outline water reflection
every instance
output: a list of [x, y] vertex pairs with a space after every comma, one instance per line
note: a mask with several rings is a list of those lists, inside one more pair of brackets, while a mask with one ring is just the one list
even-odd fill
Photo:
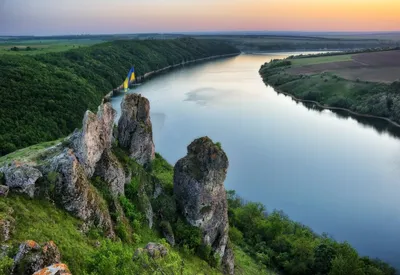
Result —
[[355, 115], [346, 111], [342, 110], [335, 110], [325, 109], [313, 103], [297, 101], [290, 96], [277, 92], [278, 93], [290, 98], [293, 101], [305, 107], [309, 110], [312, 110], [320, 113], [324, 112], [328, 112], [333, 114], [339, 119], [348, 120], [352, 120], [356, 121], [364, 127], [364, 128], [376, 130], [379, 134], [387, 134], [394, 138], [400, 138], [400, 128], [387, 121], [383, 119], [367, 117]]

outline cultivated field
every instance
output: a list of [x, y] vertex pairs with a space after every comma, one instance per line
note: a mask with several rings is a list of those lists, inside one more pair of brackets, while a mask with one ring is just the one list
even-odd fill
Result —
[[0, 54], [25, 54], [32, 55], [50, 52], [60, 52], [75, 48], [84, 47], [103, 42], [103, 40], [93, 39], [25, 39], [13, 39], [11, 40], [0, 40]]
[[288, 69], [288, 72], [292, 74], [313, 74], [325, 72], [331, 72], [343, 78], [351, 80], [360, 80], [364, 81], [389, 83], [400, 80], [400, 50], [395, 51], [388, 51], [364, 53], [349, 55], [328, 56], [297, 59], [292, 60], [292, 68]]

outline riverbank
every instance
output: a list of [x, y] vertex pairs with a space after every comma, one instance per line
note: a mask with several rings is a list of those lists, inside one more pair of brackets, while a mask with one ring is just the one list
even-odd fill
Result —
[[239, 50], [221, 41], [203, 40], [198, 40], [190, 38], [167, 40], [119, 40], [58, 53], [41, 54], [32, 56], [20, 55], [2, 55], [0, 61], [0, 95], [2, 99], [0, 103], [0, 156], [28, 146], [50, 140], [54, 140], [67, 135], [75, 129], [81, 127], [81, 118], [87, 109], [94, 111], [107, 93], [122, 83], [130, 67], [134, 65], [137, 73], [144, 78], [149, 78], [161, 70], [169, 67], [202, 59], [229, 54], [240, 54]]
[[[397, 51], [387, 52], [378, 52], [338, 55], [329, 54], [298, 58], [293, 58], [282, 60], [274, 60], [262, 66], [259, 72], [266, 85], [270, 85], [279, 92], [290, 96], [297, 101], [312, 103], [321, 108], [345, 111], [356, 116], [381, 119], [386, 121], [397, 127], [400, 127], [400, 98], [398, 94], [400, 82], [385, 83], [376, 79], [382, 74], [382, 79], [388, 77], [384, 72], [391, 69], [382, 65], [383, 59], [390, 55], [397, 54]], [[372, 62], [381, 62], [381, 67], [372, 67]], [[373, 70], [373, 74], [365, 73], [365, 70]]]
[[[151, 79], [153, 77], [167, 72], [180, 67], [187, 65], [204, 62], [211, 60], [236, 56], [240, 54], [241, 53], [235, 53], [231, 54], [228, 54], [211, 56], [209, 57], [192, 60], [183, 62], [177, 64], [164, 67], [164, 68], [149, 72], [145, 73], [144, 75], [140, 75], [136, 77], [136, 82], [138, 83], [142, 83], [146, 81]], [[111, 97], [120, 92], [123, 90], [123, 86], [121, 84], [119, 87], [114, 89], [104, 96], [103, 101], [104, 102], [109, 102], [111, 99]]]

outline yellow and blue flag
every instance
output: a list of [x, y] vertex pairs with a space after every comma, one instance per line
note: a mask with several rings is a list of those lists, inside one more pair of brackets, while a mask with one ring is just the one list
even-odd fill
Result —
[[127, 77], [124, 82], [124, 89], [126, 93], [128, 90], [129, 84], [135, 81], [136, 78], [135, 75], [134, 67], [132, 67], [127, 76]]

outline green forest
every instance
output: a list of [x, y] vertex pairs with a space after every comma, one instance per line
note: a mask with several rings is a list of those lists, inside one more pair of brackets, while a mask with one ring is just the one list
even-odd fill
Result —
[[13, 55], [5, 54], [0, 56], [0, 156], [30, 145], [52, 140], [68, 135], [76, 128], [80, 128], [83, 115], [87, 109], [95, 110], [101, 101], [103, 96], [122, 83], [130, 67], [134, 64], [137, 75], [143, 75], [148, 72], [186, 61], [218, 55], [238, 53], [237, 49], [222, 42], [207, 40], [198, 40], [189, 38], [166, 40], [119, 40], [57, 53], [51, 53], [32, 55]]

